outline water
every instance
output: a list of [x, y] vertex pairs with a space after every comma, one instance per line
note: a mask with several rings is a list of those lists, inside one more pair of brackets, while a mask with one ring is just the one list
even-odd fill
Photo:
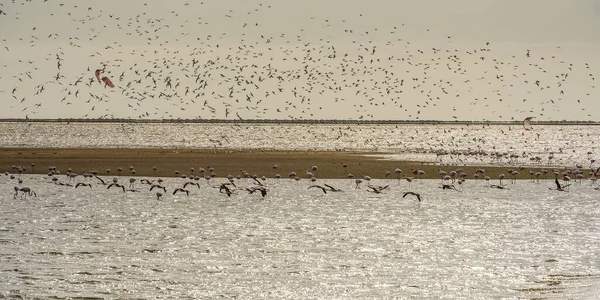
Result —
[[[318, 184], [328, 183], [345, 191], [325, 194], [303, 181], [267, 179], [269, 193], [265, 198], [239, 190], [230, 198], [204, 182], [191, 188], [190, 197], [171, 192], [185, 182], [181, 177], [164, 179], [168, 191], [159, 201], [146, 185], [137, 184], [138, 193], [107, 189], [92, 178], [93, 188], [58, 186], [42, 175], [23, 175], [23, 184], [3, 174], [0, 183], [0, 295], [11, 298], [65, 298], [88, 297], [115, 298], [324, 298], [430, 298], [474, 299], [507, 298], [593, 299], [600, 293], [600, 205], [600, 193], [590, 181], [572, 185], [569, 192], [552, 191], [553, 181], [534, 183], [523, 179], [503, 190], [487, 188], [482, 181], [468, 180], [460, 192], [440, 190], [440, 180], [403, 181], [373, 180], [372, 184], [391, 186], [382, 194], [369, 193], [364, 185], [356, 190], [351, 180], [317, 180]], [[6, 147], [97, 147], [106, 148], [144, 147], [377, 151], [383, 159], [413, 159], [448, 164], [547, 164], [596, 166], [598, 126], [537, 126], [530, 133], [517, 126], [415, 125], [396, 125], [132, 124], [0, 123], [0, 143]], [[31, 187], [38, 195], [14, 200], [13, 186]], [[402, 199], [403, 191], [420, 192], [423, 202], [410, 195]], [[237, 186], [248, 187], [253, 182], [241, 179]], [[226, 179], [211, 179], [213, 185]]]
[[99, 123], [0, 123], [0, 145], [7, 147], [40, 147], [51, 148], [74, 147], [123, 148], [205, 148], [303, 150], [358, 151], [387, 153], [381, 158], [433, 162], [458, 165], [473, 164], [478, 165], [503, 164], [564, 166], [573, 167], [577, 164], [588, 167], [592, 160], [599, 160], [597, 138], [600, 134], [600, 126], [568, 125], [535, 126], [532, 131], [525, 131], [521, 126], [495, 125], [431, 125], [425, 124], [403, 125], [326, 125], [292, 124], [161, 124], [149, 123], [135, 124]]
[[[14, 180], [4, 175], [0, 180], [0, 275], [0, 295], [7, 297], [42, 298], [94, 297], [111, 298], [283, 298], [296, 299], [319, 298], [445, 298], [460, 299], [509, 298], [592, 299], [600, 293], [600, 219], [599, 192], [589, 181], [571, 186], [570, 192], [551, 191], [552, 181], [536, 183], [523, 180], [509, 185], [507, 190], [490, 189], [481, 181], [469, 181], [459, 191], [442, 191], [439, 180], [423, 180], [410, 184], [394, 180], [373, 180], [372, 185], [391, 185], [381, 194], [369, 193], [364, 185], [357, 189], [351, 180], [323, 180], [344, 191], [325, 194], [318, 189], [308, 189], [308, 181], [267, 179], [269, 191], [266, 197], [239, 191], [229, 198], [205, 182], [191, 188], [189, 197], [184, 194], [171, 195], [171, 191], [184, 183], [185, 179], [169, 178], [164, 183], [168, 191], [159, 201], [146, 185], [136, 185], [140, 192], [125, 192], [94, 184], [93, 188], [58, 186], [42, 175], [24, 175], [24, 183], [38, 194], [24, 199], [13, 199]], [[402, 191], [420, 192], [423, 202], [410, 195], [403, 199]], [[254, 183], [241, 179], [237, 185], [244, 188]], [[213, 179], [213, 185], [225, 179]]]

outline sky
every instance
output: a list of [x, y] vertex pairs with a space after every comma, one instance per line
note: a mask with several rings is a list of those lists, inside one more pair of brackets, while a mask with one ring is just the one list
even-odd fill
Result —
[[[539, 121], [600, 121], [600, 96], [597, 77], [600, 64], [600, 0], [470, 0], [440, 1], [426, 0], [316, 1], [261, 0], [139, 1], [12, 0], [0, 2], [0, 84], [1, 118], [92, 118], [176, 119], [296, 119], [510, 121], [532, 116]], [[103, 76], [112, 82], [113, 88], [104, 83]], [[101, 70], [97, 80], [95, 70]]]

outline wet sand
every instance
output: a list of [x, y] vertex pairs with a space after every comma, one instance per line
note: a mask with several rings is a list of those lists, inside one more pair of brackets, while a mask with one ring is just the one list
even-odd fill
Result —
[[[422, 178], [440, 178], [438, 174], [439, 169], [449, 172], [460, 168], [468, 175], [467, 179], [472, 179], [476, 169], [482, 168], [486, 170], [486, 175], [497, 181], [499, 174], [506, 174], [506, 181], [512, 177], [506, 172], [511, 169], [519, 171], [518, 179], [530, 179], [529, 170], [539, 171], [541, 167], [531, 167], [507, 166], [497, 167], [483, 166], [437, 165], [430, 162], [396, 161], [386, 160], [364, 155], [374, 153], [352, 152], [299, 151], [277, 151], [210, 149], [121, 149], [59, 148], [55, 149], [41, 148], [0, 148], [0, 170], [12, 173], [18, 173], [11, 166], [21, 166], [25, 168], [24, 173], [34, 173], [45, 174], [49, 172], [49, 167], [55, 167], [64, 175], [69, 167], [74, 173], [82, 174], [95, 170], [100, 175], [109, 175], [157, 177], [166, 177], [179, 176], [183, 174], [201, 176], [209, 175], [208, 169], [213, 168], [217, 177], [224, 177], [230, 174], [234, 176], [240, 175], [242, 170], [254, 175], [272, 178], [277, 174], [286, 179], [292, 170], [301, 178], [306, 178], [305, 173], [311, 170], [313, 166], [317, 166], [315, 174], [317, 178], [346, 178], [350, 172], [356, 178], [367, 176], [374, 178], [386, 178], [386, 171], [392, 172], [388, 178], [399, 178], [404, 174], [412, 178], [411, 169], [421, 169], [426, 173]], [[398, 175], [393, 172], [397, 167], [404, 172]], [[208, 170], [203, 174], [198, 174], [199, 167]], [[130, 165], [136, 172], [129, 171]], [[118, 168], [123, 170], [119, 175]], [[180, 171], [178, 176], [174, 171]], [[192, 173], [191, 168], [196, 169]], [[546, 168], [551, 172], [552, 168]]]

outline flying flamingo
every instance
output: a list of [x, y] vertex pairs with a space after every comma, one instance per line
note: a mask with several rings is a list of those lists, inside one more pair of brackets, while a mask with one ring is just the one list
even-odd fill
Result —
[[120, 188], [124, 191], [122, 192], [125, 192], [125, 188], [124, 185], [119, 184], [115, 182], [114, 182], [110, 184], [109, 184], [107, 188], [108, 189], [109, 189], [113, 186]]
[[189, 191], [183, 188], [177, 188], [173, 191], [173, 195], [174, 195], [178, 192], [185, 192], [188, 197], [189, 195]]
[[559, 179], [555, 179], [556, 189], [548, 188], [552, 190], [562, 191], [566, 191], [564, 192], [569, 191], [564, 189], [569, 186], [570, 186], [570, 184], [562, 185], [561, 187], [561, 185], [558, 180]]
[[407, 177], [405, 173], [403, 176], [403, 179], [408, 180], [406, 181], [410, 184], [408, 185], [411, 186], [412, 182], [414, 179], [414, 177]]
[[421, 202], [421, 199], [420, 194], [414, 192], [410, 192], [410, 191], [408, 192], [404, 192], [403, 197], [404, 198], [408, 195], [412, 195], [416, 196], [419, 202]]
[[267, 195], [267, 191], [266, 187], [262, 186], [253, 186], [251, 187], [247, 187], [246, 189], [249, 193], [250, 194], [254, 193], [256, 191], [260, 191], [263, 198], [264, 197]]
[[313, 184], [315, 185], [310, 185], [308, 188], [308, 189], [313, 188], [318, 188], [322, 190], [324, 194], [327, 194], [327, 188], [324, 187], [319, 185]]
[[75, 186], [75, 188], [78, 188], [80, 186], [86, 186], [92, 188], [92, 184], [90, 183], [79, 182], [79, 184], [78, 182]]

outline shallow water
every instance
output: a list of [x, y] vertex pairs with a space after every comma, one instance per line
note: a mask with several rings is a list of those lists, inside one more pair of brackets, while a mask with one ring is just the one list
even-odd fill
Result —
[[9, 123], [0, 123], [0, 145], [7, 147], [36, 147], [55, 148], [78, 147], [119, 148], [189, 148], [310, 150], [385, 152], [384, 159], [411, 160], [453, 165], [475, 164], [480, 165], [514, 164], [519, 165], [549, 165], [574, 167], [577, 163], [588, 168], [592, 159], [599, 161], [597, 139], [600, 134], [600, 126], [564, 125], [535, 126], [532, 131], [525, 131], [521, 126], [501, 125], [478, 125], [442, 124], [370, 125], [248, 124], [132, 123]]
[[[38, 195], [13, 200], [15, 180], [3, 175], [0, 180], [0, 270], [0, 294], [6, 297], [45, 298], [89, 297], [118, 298], [215, 298], [219, 297], [304, 299], [309, 298], [466, 298], [470, 299], [509, 298], [592, 299], [600, 293], [600, 220], [599, 191], [589, 182], [572, 185], [569, 192], [551, 191], [552, 181], [534, 183], [524, 180], [508, 185], [506, 190], [492, 189], [475, 180], [465, 182], [461, 191], [442, 191], [439, 180], [423, 180], [410, 184], [393, 180], [372, 180], [373, 185], [391, 185], [381, 195], [368, 192], [364, 183], [358, 189], [352, 180], [318, 180], [318, 184], [328, 183], [344, 191], [325, 194], [305, 181], [266, 180], [269, 191], [266, 197], [239, 191], [229, 198], [210, 186], [225, 180], [200, 181], [200, 189], [192, 185], [189, 196], [170, 193], [186, 181], [179, 178], [167, 178], [164, 183], [168, 191], [159, 201], [146, 185], [137, 184], [138, 192], [125, 192], [95, 184], [91, 188], [58, 186], [42, 175], [24, 175], [23, 186], [30, 186]], [[421, 193], [422, 202], [409, 195], [403, 199], [402, 193], [409, 190]], [[237, 180], [238, 187], [251, 186], [252, 181]]]

